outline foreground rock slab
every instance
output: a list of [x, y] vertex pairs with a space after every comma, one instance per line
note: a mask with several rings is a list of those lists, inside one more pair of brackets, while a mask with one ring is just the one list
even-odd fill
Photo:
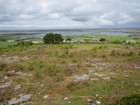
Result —
[[33, 94], [24, 94], [26, 95], [20, 94], [20, 98], [14, 98], [9, 101], [8, 100], [8, 105], [14, 105], [20, 103], [29, 101], [32, 95]]

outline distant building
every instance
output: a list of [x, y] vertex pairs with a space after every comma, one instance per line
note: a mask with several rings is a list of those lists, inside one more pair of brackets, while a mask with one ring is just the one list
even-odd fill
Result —
[[96, 38], [95, 38], [90, 39], [94, 42], [100, 42], [100, 39]]
[[71, 43], [71, 41], [67, 40], [63, 40], [64, 43]]
[[14, 42], [14, 40], [8, 40], [8, 42]]
[[133, 39], [128, 39], [130, 40], [126, 40], [127, 45], [128, 44], [131, 43], [135, 43], [137, 42]]
[[30, 40], [23, 40], [23, 42], [33, 42]]
[[85, 41], [82, 39], [73, 39], [72, 38], [71, 43], [83, 42]]
[[44, 42], [40, 41], [32, 41], [33, 44], [44, 44]]
[[84, 42], [84, 40], [82, 39], [72, 39], [71, 41], [67, 40], [68, 41], [64, 40], [62, 41], [65, 43], [75, 43], [80, 42]]

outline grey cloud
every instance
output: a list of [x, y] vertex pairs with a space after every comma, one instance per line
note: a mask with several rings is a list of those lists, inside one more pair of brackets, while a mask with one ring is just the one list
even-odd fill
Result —
[[65, 20], [66, 24], [70, 22], [80, 22], [84, 24], [90, 24], [92, 27], [92, 24], [97, 25], [116, 25], [133, 24], [140, 23], [140, 19], [139, 21], [140, 15], [140, 1], [138, 0], [0, 0], [0, 23], [3, 22], [13, 22], [18, 23], [18, 21], [22, 22], [25, 21], [31, 23], [30, 19], [39, 23], [43, 21], [48, 22], [48, 21], [53, 23], [53, 20], [56, 20], [59, 24], [63, 19], [67, 19], [67, 21]]

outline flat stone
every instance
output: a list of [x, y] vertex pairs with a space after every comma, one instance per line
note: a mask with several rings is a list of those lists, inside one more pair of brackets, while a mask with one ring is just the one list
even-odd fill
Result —
[[96, 94], [95, 96], [96, 98], [99, 97], [99, 94]]
[[0, 88], [5, 88], [11, 86], [11, 82], [7, 82], [1, 85], [0, 84]]
[[8, 105], [14, 105], [20, 103], [29, 101], [32, 95], [33, 94], [24, 94], [26, 95], [20, 94], [20, 96], [19, 94], [20, 98], [14, 98], [9, 101], [8, 100]]
[[16, 85], [15, 88], [15, 90], [17, 90], [21, 89], [21, 86], [20, 85]]
[[67, 66], [77, 66], [77, 64], [76, 63], [72, 63]]
[[85, 74], [81, 75], [76, 75], [73, 77], [75, 80], [75, 81], [88, 80], [89, 80], [89, 75]]
[[44, 87], [44, 84], [39, 85], [42, 87]]
[[140, 86], [140, 84], [134, 83], [134, 86]]
[[44, 99], [48, 99], [48, 95], [46, 95], [42, 98]]
[[99, 105], [101, 105], [101, 102], [97, 100], [96, 99], [96, 104]]
[[102, 79], [106, 80], [110, 80], [112, 78], [108, 77], [106, 77]]
[[97, 71], [93, 70], [89, 70], [89, 72], [88, 70], [89, 74], [95, 73]]
[[4, 76], [4, 80], [7, 80], [8, 78], [8, 76]]
[[105, 75], [105, 74], [94, 73], [92, 74], [98, 77], [101, 77]]
[[91, 81], [95, 81], [99, 79], [97, 78], [90, 78]]
[[93, 99], [89, 98], [88, 100], [87, 98], [87, 103], [89, 104], [93, 103]]
[[64, 100], [68, 100], [70, 98], [68, 97], [64, 97], [63, 101]]

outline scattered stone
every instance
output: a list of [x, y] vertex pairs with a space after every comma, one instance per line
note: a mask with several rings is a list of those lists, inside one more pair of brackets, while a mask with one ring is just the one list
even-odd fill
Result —
[[75, 75], [74, 77], [75, 81], [88, 80], [89, 80], [89, 75], [85, 74], [81, 75]]
[[13, 70], [9, 71], [7, 72], [9, 73], [15, 73], [15, 71]]
[[95, 81], [99, 79], [97, 78], [90, 78], [91, 81]]
[[71, 67], [72, 66], [77, 66], [77, 64], [75, 63], [70, 63], [72, 64], [67, 65]]
[[28, 60], [30, 59], [26, 56], [22, 57], [19, 59], [25, 61]]
[[136, 65], [134, 65], [135, 70], [136, 69], [140, 69], [140, 66]]
[[44, 87], [44, 84], [39, 85], [42, 87]]
[[32, 95], [33, 94], [24, 94], [26, 95], [20, 94], [20, 96], [19, 94], [20, 98], [14, 98], [9, 101], [8, 100], [8, 105], [12, 105], [20, 103], [29, 101]]
[[56, 64], [56, 66], [61, 67], [67, 66], [63, 64]]
[[26, 76], [31, 77], [33, 76], [32, 73], [26, 73]]
[[111, 72], [108, 74], [115, 75], [117, 73]]
[[96, 94], [95, 96], [96, 98], [99, 97], [99, 94]]
[[68, 97], [64, 97], [64, 100], [68, 100], [69, 98]]
[[70, 101], [67, 103], [70, 104], [72, 102]]
[[87, 98], [87, 103], [89, 104], [93, 103], [93, 99], [89, 98], [88, 100]]
[[15, 90], [17, 90], [21, 89], [21, 86], [20, 85], [16, 85], [15, 88]]
[[12, 57], [1, 57], [0, 60], [1, 61], [5, 63], [8, 63], [17, 62], [21, 60], [24, 61], [28, 60], [30, 59], [26, 56], [24, 57], [14, 56]]
[[129, 76], [127, 75], [124, 76], [127, 78], [129, 78]]
[[44, 99], [48, 99], [48, 95], [46, 95], [42, 98]]
[[96, 104], [99, 105], [101, 104], [101, 102], [97, 100], [96, 99]]
[[110, 80], [112, 78], [108, 77], [106, 77], [102, 79], [106, 80]]
[[33, 75], [30, 73], [26, 73], [19, 71], [14, 74], [16, 74], [22, 76], [32, 77]]
[[106, 74], [102, 74], [94, 73], [92, 74], [98, 77], [101, 77], [105, 75]]
[[86, 98], [86, 96], [78, 96], [78, 97], [84, 99], [82, 98]]
[[140, 84], [134, 83], [134, 86], [140, 86]]
[[0, 88], [5, 88], [11, 86], [11, 82], [7, 82], [1, 85], [0, 84]]
[[4, 80], [7, 80], [8, 78], [8, 76], [4, 76]]
[[89, 72], [88, 70], [89, 74], [95, 73], [97, 71], [93, 70], [89, 70]]

